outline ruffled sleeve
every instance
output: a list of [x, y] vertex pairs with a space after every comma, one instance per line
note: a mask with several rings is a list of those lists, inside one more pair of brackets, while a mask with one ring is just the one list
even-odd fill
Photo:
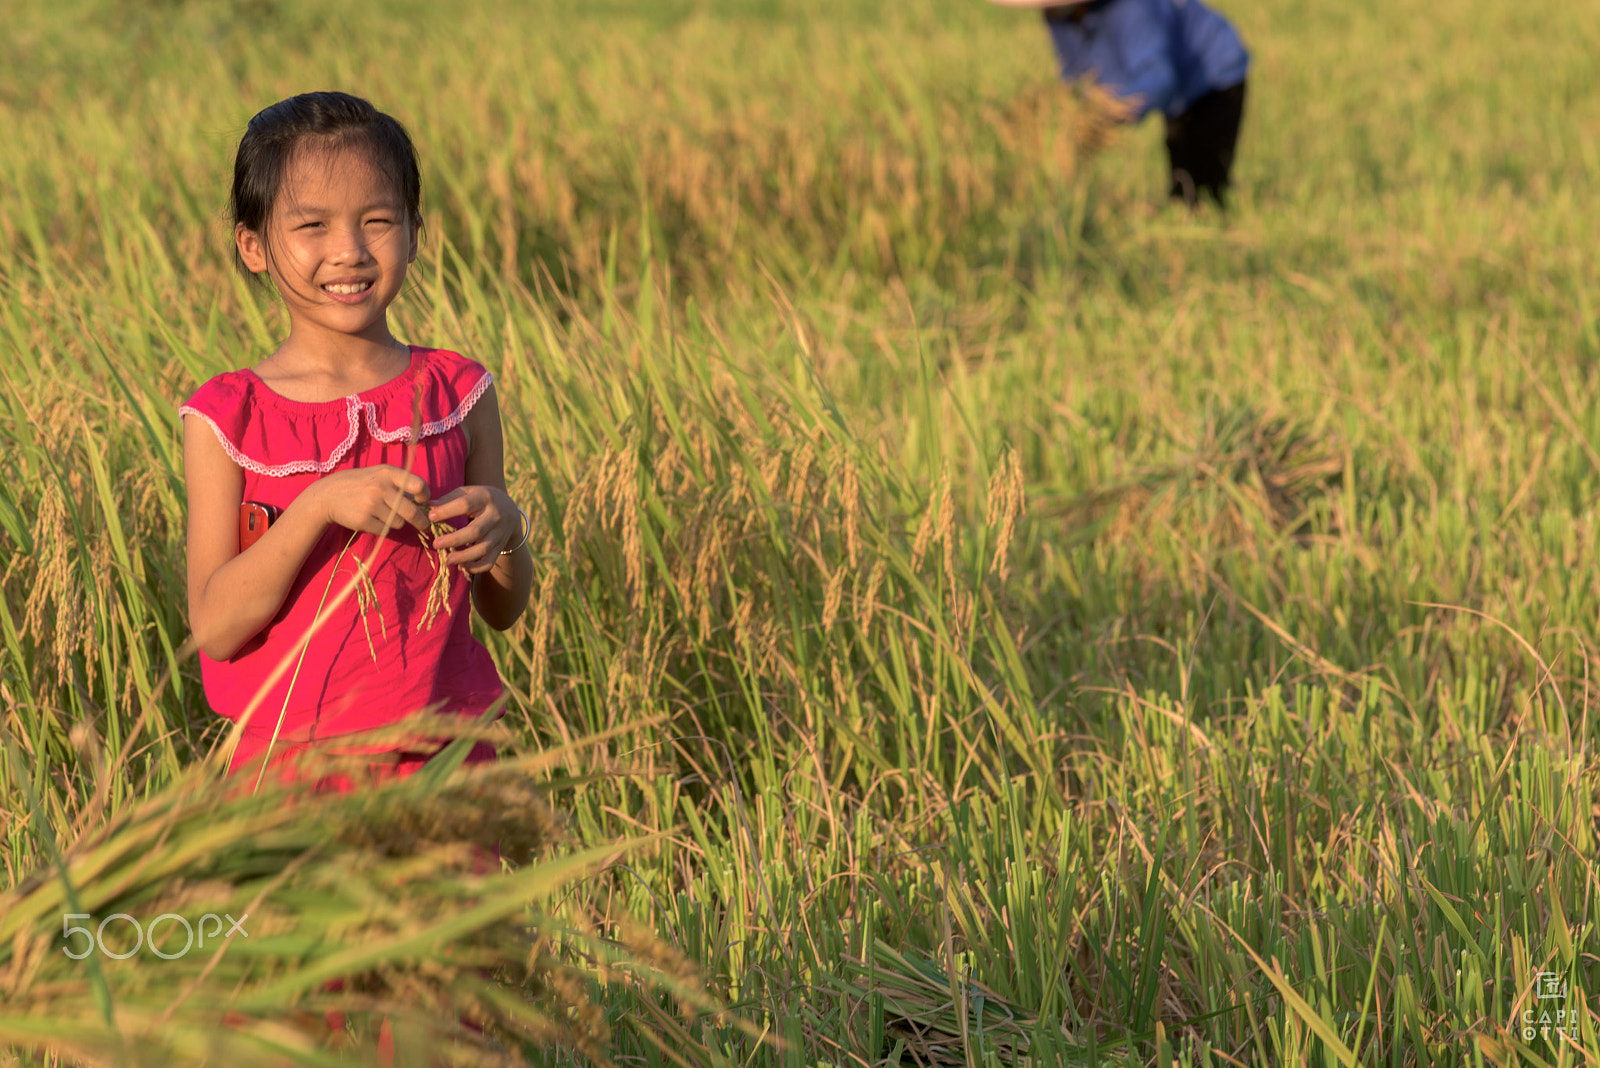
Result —
[[335, 469], [354, 446], [358, 432], [355, 397], [325, 405], [295, 405], [300, 411], [283, 411], [285, 403], [244, 372], [230, 372], [208, 381], [178, 409], [180, 416], [194, 416], [206, 422], [230, 458], [243, 469], [262, 475], [278, 477], [310, 473], [326, 473]]

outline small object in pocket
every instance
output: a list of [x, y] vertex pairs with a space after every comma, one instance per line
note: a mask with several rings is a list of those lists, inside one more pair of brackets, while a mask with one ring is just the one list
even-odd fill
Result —
[[281, 509], [274, 506], [257, 502], [246, 501], [241, 504], [239, 523], [239, 536], [240, 552], [245, 551], [261, 537], [272, 523], [281, 515]]

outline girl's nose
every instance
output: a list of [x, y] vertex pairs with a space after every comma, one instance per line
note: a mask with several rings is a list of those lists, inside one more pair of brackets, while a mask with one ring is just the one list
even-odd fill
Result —
[[336, 238], [330, 251], [330, 262], [343, 264], [364, 262], [369, 256], [366, 238], [359, 227], [354, 228], [343, 228], [336, 230]]

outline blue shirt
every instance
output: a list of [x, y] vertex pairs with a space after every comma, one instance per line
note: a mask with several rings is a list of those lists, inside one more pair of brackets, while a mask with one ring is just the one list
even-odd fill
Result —
[[1138, 118], [1157, 108], [1170, 117], [1183, 113], [1199, 96], [1243, 82], [1248, 66], [1248, 54], [1234, 28], [1223, 16], [1197, 0], [1098, 0], [1088, 6], [1081, 20], [1047, 21], [1063, 77], [1071, 82], [1090, 74], [1109, 92], [1134, 104]]

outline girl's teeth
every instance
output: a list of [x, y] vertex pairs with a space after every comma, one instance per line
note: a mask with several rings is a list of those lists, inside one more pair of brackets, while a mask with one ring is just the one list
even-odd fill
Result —
[[342, 295], [351, 295], [359, 293], [369, 288], [370, 283], [359, 283], [355, 284], [331, 284], [324, 286], [325, 290], [331, 293]]

